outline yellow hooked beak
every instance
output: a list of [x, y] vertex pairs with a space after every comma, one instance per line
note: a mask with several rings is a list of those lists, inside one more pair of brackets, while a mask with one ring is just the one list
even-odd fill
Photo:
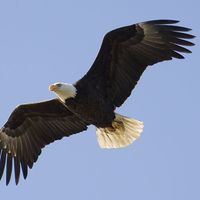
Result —
[[51, 91], [55, 91], [57, 88], [57, 86], [53, 84], [49, 86], [49, 90]]

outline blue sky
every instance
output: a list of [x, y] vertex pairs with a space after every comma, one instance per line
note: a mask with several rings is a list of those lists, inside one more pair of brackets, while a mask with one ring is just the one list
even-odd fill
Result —
[[[186, 60], [175, 60], [158, 64], [145, 71], [132, 95], [117, 112], [144, 121], [145, 126], [141, 138], [127, 148], [114, 150], [103, 150], [99, 148], [96, 139], [95, 128], [91, 126], [87, 131], [54, 143], [44, 149], [38, 161], [30, 171], [26, 182], [22, 179], [16, 188], [13, 179], [9, 186], [5, 187], [5, 176], [0, 183], [1, 199], [56, 199], [93, 199], [97, 200], [108, 199], [133, 199], [142, 200], [151, 199], [156, 200], [199, 199], [200, 169], [199, 153], [200, 149], [199, 141], [200, 97], [199, 91], [200, 81], [199, 76], [200, 72], [199, 63], [199, 37], [193, 40], [197, 45], [191, 48], [194, 54], [186, 55]], [[191, 27], [196, 36], [200, 36], [199, 11], [199, 4], [197, 0], [176, 0], [161, 1], [156, 0], [146, 1], [142, 0], [138, 1], [127, 0], [119, 1], [109, 1], [105, 0], [97, 1], [33, 0], [13, 0], [9, 1], [0, 1], [0, 83], [1, 87], [0, 96], [0, 124], [3, 125], [11, 112], [18, 104], [54, 98], [54, 94], [48, 91], [48, 85], [53, 82], [62, 81], [72, 83], [84, 75], [93, 62], [98, 51], [103, 37], [106, 32], [118, 27], [152, 19], [168, 18], [181, 20], [180, 25]]]

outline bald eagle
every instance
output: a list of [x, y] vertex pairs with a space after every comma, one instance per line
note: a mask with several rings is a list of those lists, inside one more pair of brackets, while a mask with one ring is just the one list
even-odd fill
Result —
[[20, 105], [14, 110], [5, 124], [0, 130], [0, 179], [6, 167], [6, 184], [9, 184], [13, 167], [15, 174], [15, 182], [18, 184], [21, 171], [25, 180], [28, 173], [28, 168], [32, 168], [39, 156], [43, 147], [48, 144], [67, 136], [81, 132], [87, 129], [87, 125], [93, 125], [97, 127], [96, 132], [99, 145], [103, 148], [115, 148], [124, 147], [130, 144], [141, 135], [143, 127], [143, 123], [135, 119], [123, 116], [114, 112], [116, 107], [120, 107], [129, 96], [136, 85], [140, 77], [147, 67], [156, 63], [174, 58], [180, 59], [184, 58], [179, 52], [190, 53], [192, 52], [182, 46], [190, 46], [195, 45], [186, 39], [193, 39], [194, 36], [186, 33], [192, 29], [184, 27], [173, 25], [179, 21], [171, 20], [152, 20], [119, 28], [107, 33], [104, 38], [98, 54], [93, 64], [85, 76], [73, 84], [68, 84], [60, 82], [49, 86], [50, 91], [55, 91], [57, 98], [50, 100], [36, 103]]

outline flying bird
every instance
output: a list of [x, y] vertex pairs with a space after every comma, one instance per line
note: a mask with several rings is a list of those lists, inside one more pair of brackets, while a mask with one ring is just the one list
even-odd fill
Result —
[[54, 92], [58, 96], [54, 99], [30, 104], [19, 105], [11, 114], [8, 120], [0, 130], [0, 180], [6, 167], [6, 184], [9, 184], [13, 169], [17, 185], [19, 181], [20, 173], [22, 173], [25, 180], [28, 173], [28, 168], [32, 168], [41, 153], [42, 148], [48, 144], [67, 136], [81, 132], [86, 130], [89, 125], [96, 125], [96, 134], [99, 145], [103, 148], [115, 148], [124, 147], [130, 144], [139, 137], [143, 129], [143, 122], [115, 113], [115, 109], [121, 106], [130, 95], [142, 74], [148, 66], [167, 60], [174, 58], [183, 59], [182, 53], [190, 53], [192, 52], [182, 46], [191, 46], [195, 44], [187, 40], [195, 37], [193, 35], [186, 33], [192, 29], [175, 25], [179, 21], [173, 20], [152, 20], [123, 27], [110, 31], [105, 35], [99, 52], [94, 62], [88, 72], [79, 80], [75, 84], [70, 84], [59, 82], [49, 86], [49, 90]]

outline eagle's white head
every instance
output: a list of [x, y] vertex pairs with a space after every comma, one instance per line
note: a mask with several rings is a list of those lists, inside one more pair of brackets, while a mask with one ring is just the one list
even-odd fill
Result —
[[73, 98], [75, 97], [77, 93], [77, 89], [71, 84], [64, 83], [58, 82], [59, 83], [55, 83], [49, 86], [49, 90], [55, 92], [58, 97], [59, 97], [61, 101], [65, 102], [65, 100], [69, 98]]

